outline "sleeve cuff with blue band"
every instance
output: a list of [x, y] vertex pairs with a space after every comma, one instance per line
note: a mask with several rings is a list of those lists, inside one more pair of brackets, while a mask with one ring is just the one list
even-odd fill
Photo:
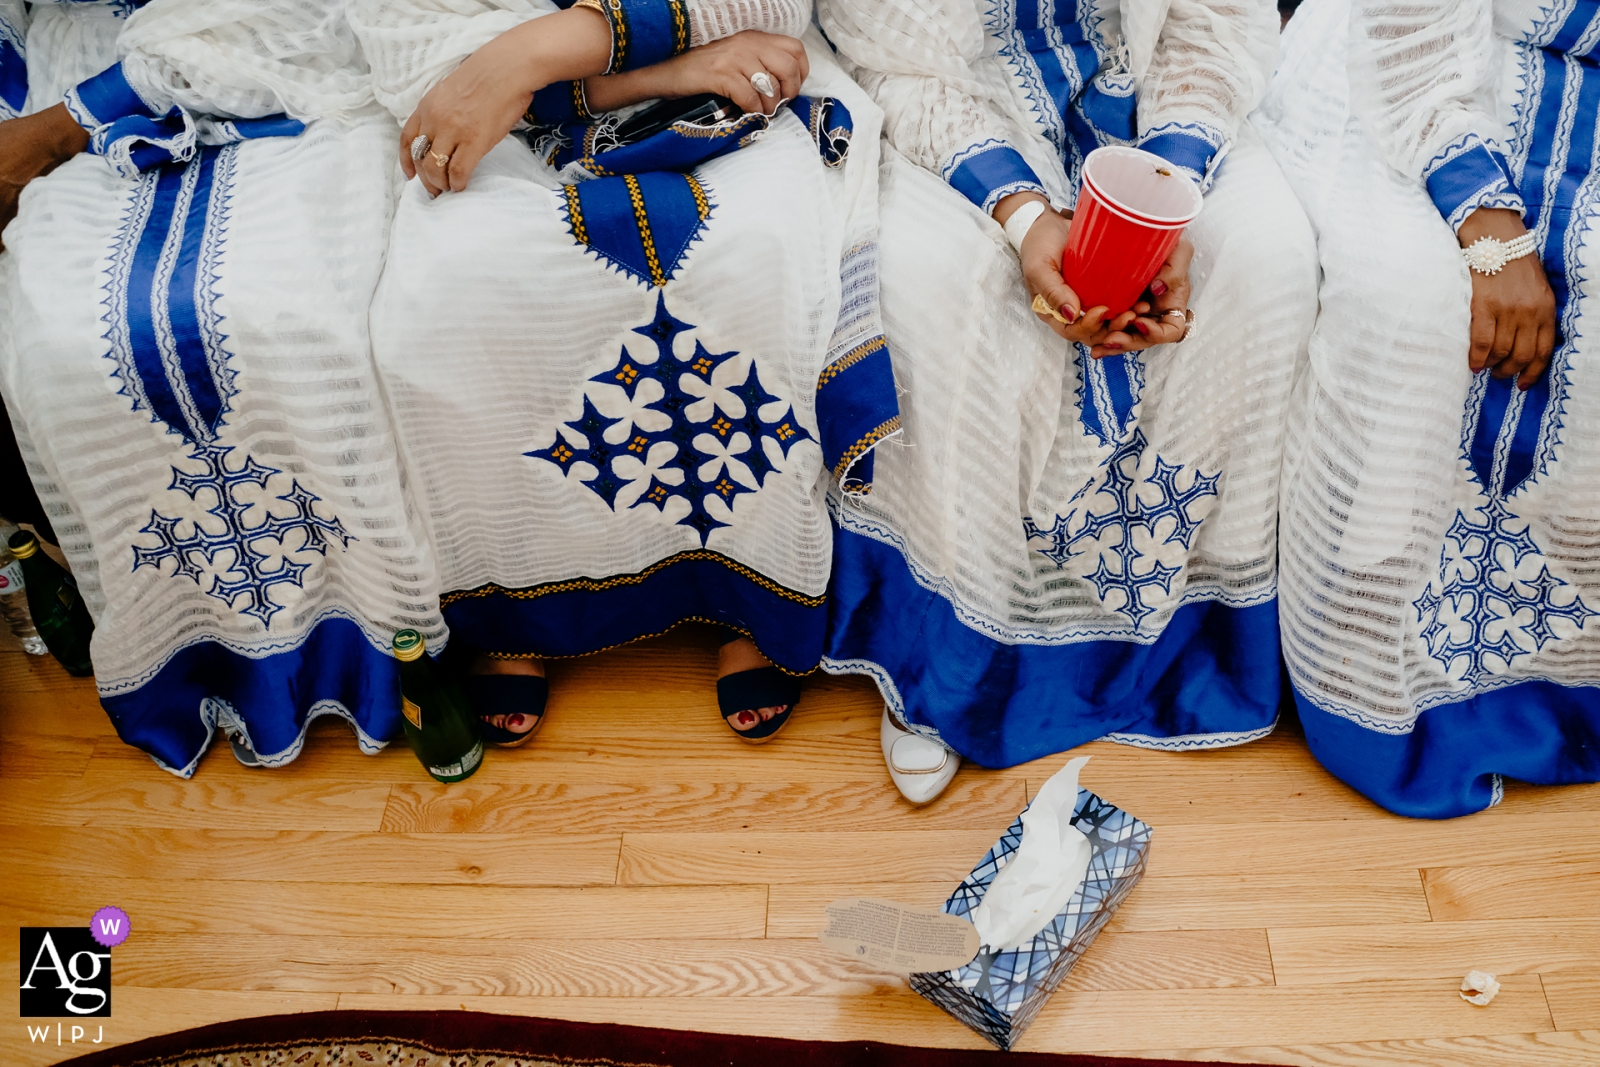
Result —
[[574, 122], [586, 122], [594, 117], [587, 104], [582, 79], [554, 83], [534, 93], [530, 107], [524, 118], [532, 125], [542, 127], [552, 127]]
[[67, 91], [63, 101], [74, 120], [90, 134], [88, 150], [105, 158], [118, 174], [129, 179], [162, 163], [186, 161], [194, 157], [198, 145], [224, 144], [266, 137], [297, 136], [306, 129], [304, 123], [281, 114], [254, 119], [227, 120], [197, 119], [176, 105], [161, 114], [130, 85], [119, 62]]
[[1470, 133], [1457, 140], [1430, 160], [1422, 173], [1428, 194], [1443, 217], [1455, 231], [1472, 211], [1480, 207], [1505, 208], [1525, 213], [1526, 205], [1516, 190], [1503, 156], [1493, 150], [1475, 133]]
[[941, 169], [941, 175], [949, 184], [986, 214], [991, 213], [997, 202], [1005, 196], [1024, 191], [1045, 192], [1034, 170], [1011, 145], [1001, 140], [991, 139], [968, 147], [952, 155]]
[[1221, 131], [1200, 123], [1167, 122], [1152, 127], [1139, 138], [1137, 147], [1161, 157], [1188, 174], [1204, 189], [1208, 187], [1214, 175], [1215, 168], [1224, 154], [1227, 138]]
[[686, 52], [689, 47], [689, 26], [687, 0], [596, 0], [584, 5], [596, 8], [605, 18], [610, 28], [612, 40], [611, 56], [605, 74], [647, 67]]

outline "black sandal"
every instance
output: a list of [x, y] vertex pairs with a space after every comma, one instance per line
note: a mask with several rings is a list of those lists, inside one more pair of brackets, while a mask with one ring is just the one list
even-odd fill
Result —
[[[499, 747], [516, 747], [529, 741], [542, 724], [548, 697], [548, 683], [544, 677], [528, 675], [486, 674], [468, 674], [460, 678], [461, 689], [471, 708], [480, 717], [483, 739]], [[514, 731], [487, 721], [496, 716], [533, 718], [533, 726], [525, 731]]]
[[[731, 674], [717, 681], [719, 711], [731, 730], [742, 739], [751, 743], [761, 743], [772, 738], [787, 722], [801, 695], [800, 679], [783, 672], [772, 665]], [[784, 709], [771, 719], [759, 722], [749, 730], [741, 730], [734, 726], [733, 718], [744, 713], [755, 714], [759, 720], [759, 708], [780, 706]], [[723, 626], [720, 644], [726, 645], [743, 638], [745, 634]]]
[[[769, 740], [787, 723], [801, 695], [800, 681], [771, 665], [732, 674], [717, 680], [719, 710], [732, 731], [744, 741], [759, 743]], [[782, 706], [781, 712], [747, 730], [738, 729], [733, 722], [734, 716], [746, 713], [759, 715], [759, 708]]]

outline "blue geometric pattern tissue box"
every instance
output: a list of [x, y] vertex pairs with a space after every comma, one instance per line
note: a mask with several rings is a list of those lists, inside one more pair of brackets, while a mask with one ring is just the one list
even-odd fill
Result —
[[[1071, 823], [1087, 836], [1093, 851], [1085, 879], [1061, 913], [1024, 948], [997, 952], [984, 945], [971, 963], [952, 971], [911, 974], [910, 987], [1004, 1050], [1012, 1047], [1143, 874], [1146, 866], [1152, 831], [1146, 824], [1088, 791], [1081, 790]], [[1020, 846], [1023, 830], [1020, 815], [943, 905], [946, 913], [970, 918], [994, 878]]]

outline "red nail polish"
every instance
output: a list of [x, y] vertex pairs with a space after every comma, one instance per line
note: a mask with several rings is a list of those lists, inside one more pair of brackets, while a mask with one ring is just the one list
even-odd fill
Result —
[[1152, 295], [1158, 297], [1164, 294], [1167, 290], [1167, 286], [1161, 280], [1157, 279], [1151, 283], [1149, 288]]
[[1079, 312], [1067, 304], [1062, 304], [1058, 309], [1058, 313], [1070, 324], [1074, 323], [1079, 314]]
[[1112, 342], [1108, 342], [1103, 345], [1104, 348], [1110, 351], [1121, 351], [1122, 346], [1118, 343]]
[[1142, 321], [1136, 319], [1132, 324], [1143, 336], [1149, 336], [1150, 328], [1147, 324]]

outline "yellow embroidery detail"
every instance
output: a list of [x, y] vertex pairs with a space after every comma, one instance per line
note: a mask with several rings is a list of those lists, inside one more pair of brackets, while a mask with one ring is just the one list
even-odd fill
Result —
[[566, 198], [569, 219], [574, 235], [578, 241], [586, 245], [588, 244], [588, 238], [582, 212], [577, 186], [573, 184], [569, 184], [562, 187]]
[[615, 376], [620, 381], [629, 385], [633, 384], [638, 375], [638, 371], [629, 364], [625, 363]]
[[582, 80], [575, 80], [571, 81], [572, 104], [576, 116], [581, 119], [588, 119], [593, 117], [587, 106]]
[[628, 25], [623, 0], [609, 0], [607, 15], [612, 31], [612, 56], [606, 72], [611, 73], [626, 69], [627, 54], [630, 46]]
[[559, 463], [564, 464], [574, 455], [573, 451], [564, 443], [558, 440], [556, 444], [550, 451], [551, 457]]
[[673, 55], [681, 54], [689, 49], [688, 23], [685, 0], [667, 0], [670, 10], [673, 23]]
[[630, 174], [623, 176], [633, 209], [652, 281], [655, 286], [664, 287], [668, 280], [662, 269], [654, 243], [646, 211], [641, 187], [636, 177]]
[[641, 436], [636, 436], [633, 440], [627, 447], [628, 451], [636, 453], [643, 453], [648, 443], [648, 438]]
[[789, 423], [785, 422], [778, 427], [774, 432], [781, 441], [785, 441], [794, 436], [796, 432]]
[[883, 336], [878, 336], [858, 346], [826, 367], [819, 376], [818, 383], [819, 390], [828, 382], [851, 366], [887, 346]]
[[833, 469], [834, 479], [842, 481], [845, 475], [856, 460], [883, 439], [902, 428], [898, 414], [865, 435], [847, 450]]
[[709, 218], [710, 208], [707, 196], [702, 186], [693, 175], [685, 175], [686, 180], [696, 204], [699, 217], [702, 222]]
[[710, 427], [720, 436], [726, 437], [728, 431], [733, 428], [733, 424], [720, 415]]

